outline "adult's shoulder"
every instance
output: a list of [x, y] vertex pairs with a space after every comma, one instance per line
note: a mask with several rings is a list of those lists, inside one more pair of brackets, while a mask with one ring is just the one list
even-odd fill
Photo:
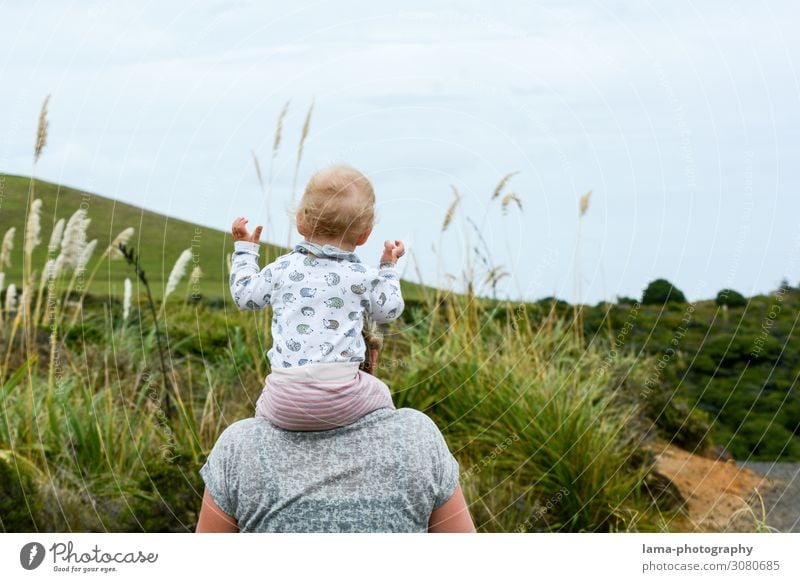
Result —
[[283, 434], [285, 438], [291, 439], [301, 436], [305, 440], [314, 440], [318, 437], [325, 440], [341, 432], [354, 434], [366, 430], [368, 435], [373, 429], [388, 430], [398, 436], [405, 435], [408, 440], [420, 442], [426, 441], [436, 443], [443, 442], [443, 437], [439, 428], [433, 420], [423, 412], [408, 407], [394, 410], [379, 410], [350, 426], [319, 433], [308, 432], [296, 434], [274, 427], [266, 420], [253, 417], [239, 420], [226, 427], [218, 438], [214, 448], [225, 450], [230, 453], [256, 447], [262, 448]]
[[416, 409], [410, 408], [401, 408], [394, 411], [394, 413], [399, 421], [409, 426], [422, 428], [426, 430], [431, 430], [438, 433], [440, 430], [434, 421], [426, 414]]
[[432, 440], [437, 443], [444, 442], [443, 436], [441, 430], [430, 416], [418, 410], [410, 408], [402, 408], [393, 411], [393, 416], [395, 424], [401, 428], [401, 430], [415, 436], [419, 439]]
[[239, 420], [234, 422], [224, 429], [216, 441], [215, 448], [223, 447], [228, 449], [233, 448], [238, 448], [243, 443], [253, 443], [255, 438], [271, 430], [271, 426], [265, 420], [252, 417]]

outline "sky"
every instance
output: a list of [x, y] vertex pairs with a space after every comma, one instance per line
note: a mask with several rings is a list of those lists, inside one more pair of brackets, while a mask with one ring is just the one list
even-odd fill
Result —
[[[774, 291], [783, 277], [800, 282], [800, 84], [798, 74], [800, 5], [792, 1], [561, 1], [455, 2], [432, 0], [399, 3], [355, 1], [50, 2], [0, 1], [5, 31], [0, 60], [0, 173], [31, 174], [34, 136], [40, 104], [50, 94], [48, 145], [36, 169], [37, 176], [226, 231], [238, 214], [268, 226], [263, 239], [280, 244], [289, 242], [297, 144], [309, 104], [315, 103], [295, 189], [299, 192], [313, 172], [333, 163], [348, 163], [362, 170], [375, 185], [379, 220], [368, 243], [358, 251], [363, 261], [377, 263], [383, 239], [404, 239], [410, 252], [400, 265], [406, 279], [459, 288], [469, 273], [480, 283], [490, 265], [510, 273], [497, 286], [498, 296], [531, 300], [551, 295], [591, 304], [621, 296], [639, 297], [649, 280], [669, 278], [691, 301], [714, 297], [721, 288], [733, 288], [747, 295]], [[267, 177], [277, 116], [289, 100], [280, 150], [272, 162], [273, 194], [268, 202], [259, 185], [251, 152], [255, 152]], [[505, 189], [518, 195], [523, 210], [491, 198], [498, 181], [513, 171]], [[462, 197], [448, 230], [441, 230], [456, 188]], [[589, 209], [579, 218], [579, 198], [591, 190]]]

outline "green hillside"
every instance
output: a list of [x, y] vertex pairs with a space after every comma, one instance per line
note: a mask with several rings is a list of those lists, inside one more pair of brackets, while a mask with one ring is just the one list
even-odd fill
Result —
[[[35, 184], [35, 197], [43, 200], [41, 243], [34, 253], [33, 268], [40, 270], [46, 261], [47, 245], [55, 222], [60, 218], [68, 219], [79, 207], [85, 208], [91, 221], [87, 234], [87, 240], [98, 239], [98, 245], [94, 258], [88, 268], [93, 269], [102, 252], [121, 231], [129, 227], [135, 228], [135, 233], [129, 244], [140, 252], [142, 264], [150, 280], [155, 294], [160, 296], [163, 284], [178, 257], [184, 249], [191, 248], [204, 274], [199, 292], [207, 296], [220, 296], [226, 291], [224, 273], [227, 253], [232, 250], [232, 241], [229, 235], [220, 231], [196, 225], [87, 192], [37, 180]], [[11, 282], [19, 286], [22, 281], [23, 235], [30, 178], [6, 175], [1, 178], [5, 180], [5, 190], [0, 211], [0, 229], [3, 233], [12, 226], [16, 228], [11, 268], [6, 270], [6, 285]], [[130, 267], [121, 259], [111, 260], [105, 258], [89, 291], [101, 295], [121, 295], [123, 279], [127, 277], [134, 278]]]
[[[645, 385], [637, 387], [649, 405], [655, 424], [676, 443], [690, 450], [708, 434], [717, 445], [729, 451], [737, 459], [800, 460], [800, 392], [797, 385], [800, 372], [800, 335], [796, 330], [800, 301], [800, 289], [785, 284], [772, 294], [752, 297], [743, 305], [724, 307], [714, 301], [672, 302], [662, 305], [607, 305], [590, 308], [584, 313], [584, 335], [590, 342], [600, 338], [610, 338], [617, 353], [629, 353], [652, 358], [645, 375]], [[671, 409], [664, 405], [672, 401]]]
[[[227, 296], [227, 256], [232, 250], [232, 239], [228, 233], [194, 224], [91, 193], [39, 180], [35, 180], [35, 197], [43, 200], [41, 220], [42, 226], [41, 243], [34, 252], [33, 268], [40, 271], [47, 259], [47, 246], [53, 227], [59, 218], [67, 219], [80, 207], [85, 208], [91, 221], [87, 235], [87, 240], [98, 239], [98, 246], [87, 270], [93, 270], [104, 250], [121, 231], [129, 227], [135, 228], [135, 234], [128, 244], [137, 250], [156, 297], [161, 295], [163, 286], [176, 260], [185, 249], [192, 248], [193, 258], [203, 271], [199, 291], [205, 298], [216, 299]], [[22, 282], [23, 238], [30, 178], [26, 177], [0, 174], [0, 237], [11, 227], [16, 227], [11, 268], [5, 268], [6, 277], [5, 284], [13, 283], [20, 288]], [[121, 259], [111, 260], [104, 258], [89, 289], [90, 293], [101, 296], [121, 295], [125, 277], [134, 278], [130, 267]], [[265, 244], [262, 248], [262, 264], [266, 257], [275, 257], [284, 252], [280, 247]], [[409, 299], [419, 296], [419, 285], [404, 282], [403, 288]], [[187, 284], [182, 293], [190, 292]]]

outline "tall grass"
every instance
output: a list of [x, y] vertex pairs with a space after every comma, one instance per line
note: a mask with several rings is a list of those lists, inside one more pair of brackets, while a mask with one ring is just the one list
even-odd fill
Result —
[[[396, 405], [424, 409], [438, 422], [457, 457], [461, 460], [465, 487], [480, 528], [491, 531], [611, 531], [653, 527], [653, 517], [643, 518], [650, 503], [641, 490], [648, 466], [636, 466], [637, 450], [645, 434], [640, 406], [627, 396], [638, 373], [634, 358], [620, 358], [613, 369], [604, 368], [602, 344], [584, 349], [565, 320], [548, 313], [533, 313], [530, 306], [501, 303], [491, 309], [475, 297], [450, 295], [445, 300], [446, 307], [426, 325], [417, 325], [406, 333], [405, 345], [383, 355], [393, 362]], [[545, 515], [536, 508], [559, 495], [561, 501]]]
[[[170, 302], [170, 336], [169, 367], [173, 412], [164, 406], [158, 363], [160, 356], [158, 329], [152, 325], [153, 309], [144, 315], [130, 296], [133, 306], [120, 301], [102, 305], [91, 301], [77, 324], [48, 337], [39, 326], [34, 350], [8, 349], [13, 340], [9, 321], [0, 330], [0, 344], [6, 354], [0, 391], [0, 522], [3, 530], [85, 531], [192, 530], [202, 490], [196, 471], [221, 431], [232, 420], [251, 414], [262, 381], [256, 366], [258, 338], [262, 332], [254, 329], [246, 314], [227, 315], [219, 308]], [[31, 500], [27, 511], [5, 510], [24, 504]], [[6, 303], [12, 314], [18, 309]]]

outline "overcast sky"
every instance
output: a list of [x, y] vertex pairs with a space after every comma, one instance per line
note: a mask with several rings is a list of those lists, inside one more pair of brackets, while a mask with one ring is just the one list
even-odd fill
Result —
[[[0, 2], [4, 33], [0, 64], [0, 172], [30, 174], [32, 142], [40, 103], [51, 92], [49, 143], [37, 171], [40, 177], [225, 230], [237, 214], [264, 222], [266, 214], [250, 151], [258, 153], [267, 174], [275, 122], [282, 105], [291, 98], [282, 149], [276, 160], [271, 242], [286, 243], [296, 143], [312, 97], [316, 104], [299, 176], [301, 186], [313, 171], [333, 162], [350, 162], [370, 176], [377, 191], [380, 221], [371, 240], [359, 253], [365, 261], [377, 262], [383, 238], [403, 238], [411, 246], [425, 283], [442, 284], [463, 272], [478, 238], [467, 217], [479, 228], [495, 262], [513, 274], [501, 283], [501, 295], [533, 299], [552, 294], [593, 303], [620, 295], [639, 296], [649, 280], [666, 276], [693, 300], [712, 297], [724, 286], [749, 294], [773, 290], [784, 276], [800, 281], [800, 85], [798, 74], [800, 5], [796, 2], [722, 1], [471, 2], [419, 1], [396, 3], [331, 1], [265, 2], [42, 2]], [[517, 193], [525, 208], [503, 211], [490, 197], [500, 177], [517, 170], [506, 190]], [[441, 235], [442, 219], [453, 196], [452, 185], [464, 196], [451, 228]], [[589, 189], [594, 194], [578, 231], [578, 200]], [[404, 261], [405, 277], [418, 279], [413, 260]]]

